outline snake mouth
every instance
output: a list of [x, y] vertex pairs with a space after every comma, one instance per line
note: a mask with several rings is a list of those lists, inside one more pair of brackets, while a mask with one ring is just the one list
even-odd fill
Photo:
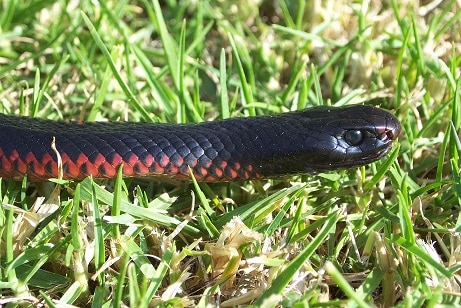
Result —
[[316, 165], [310, 164], [307, 168], [307, 172], [312, 174], [316, 174], [320, 172], [324, 172], [344, 169], [357, 167], [365, 165], [376, 161], [386, 156], [391, 149], [391, 144], [393, 143], [389, 143], [380, 150], [375, 150], [374, 152], [356, 159], [345, 161], [332, 162], [325, 164], [314, 164]]
[[392, 148], [393, 142], [398, 135], [399, 131], [393, 130], [387, 130], [381, 134], [375, 136], [375, 143], [372, 149], [367, 150], [369, 151], [352, 154], [345, 159], [334, 162], [327, 162], [324, 164], [310, 164], [309, 169], [308, 167], [310, 173], [314, 173], [351, 168], [362, 166], [376, 161], [386, 156]]
[[363, 157], [363, 158], [359, 163], [360, 165], [364, 163], [368, 163], [374, 161], [375, 161], [387, 155], [390, 150], [391, 150], [392, 146], [392, 141], [390, 141], [381, 149], [377, 150], [371, 154], [367, 156]]
[[376, 135], [376, 139], [381, 145], [377, 146], [371, 154], [363, 157], [362, 162], [367, 163], [374, 161], [383, 157], [388, 154], [391, 149], [392, 149], [393, 143], [399, 135], [401, 131], [401, 127], [400, 123], [396, 122], [391, 125], [387, 125], [383, 131]]
[[370, 163], [379, 159], [387, 155], [392, 148], [394, 142], [400, 134], [401, 128], [400, 123], [395, 123], [395, 125], [390, 126], [386, 129], [380, 134], [376, 136], [377, 141], [382, 144], [376, 147], [373, 152], [368, 155], [364, 156], [359, 162], [356, 162], [356, 164], [352, 163], [351, 167], [365, 164]]
[[396, 126], [387, 129], [376, 137], [377, 142], [381, 145], [377, 145], [373, 151], [369, 155], [365, 155], [360, 161], [362, 163], [368, 163], [379, 159], [387, 155], [392, 148], [393, 142], [398, 136], [400, 132], [400, 126]]
[[[342, 162], [342, 165], [347, 165], [351, 167], [359, 166], [373, 162], [382, 158], [387, 155], [392, 148], [394, 142], [399, 135], [401, 127], [399, 123], [388, 126], [380, 132], [376, 132], [374, 137], [375, 141], [373, 147], [366, 152], [362, 152], [360, 156], [356, 156], [355, 160], [352, 156], [350, 161], [346, 161]], [[340, 164], [338, 162], [338, 167]]]

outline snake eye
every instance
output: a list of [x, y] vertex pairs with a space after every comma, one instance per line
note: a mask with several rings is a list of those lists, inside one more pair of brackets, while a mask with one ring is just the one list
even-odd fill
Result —
[[356, 146], [363, 142], [364, 137], [363, 132], [359, 130], [347, 130], [344, 135], [344, 138], [347, 143], [352, 146]]

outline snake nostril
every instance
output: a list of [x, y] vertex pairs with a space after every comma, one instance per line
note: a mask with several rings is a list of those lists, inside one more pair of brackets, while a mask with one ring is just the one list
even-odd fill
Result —
[[399, 136], [401, 131], [401, 127], [402, 127], [400, 123], [396, 118], [391, 118], [393, 119], [389, 120], [388, 125], [386, 132], [387, 137], [391, 140], [395, 140]]
[[383, 132], [379, 135], [379, 139], [383, 141], [392, 141], [393, 139], [393, 132], [391, 130], [387, 130]]
[[387, 133], [385, 133], [388, 139], [389, 138], [391, 140], [396, 140], [400, 133], [400, 126], [394, 126], [396, 127], [392, 127], [385, 132]]

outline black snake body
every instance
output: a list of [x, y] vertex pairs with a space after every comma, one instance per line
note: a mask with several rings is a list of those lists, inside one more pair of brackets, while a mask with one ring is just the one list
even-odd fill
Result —
[[199, 181], [226, 181], [254, 179], [292, 174], [309, 173], [346, 168], [367, 164], [384, 156], [390, 149], [393, 141], [399, 135], [401, 127], [397, 119], [387, 111], [369, 106], [358, 105], [338, 108], [330, 107], [320, 107], [270, 116], [239, 118], [195, 124], [171, 124], [116, 122], [98, 122], [92, 123], [64, 122], [0, 115], [0, 176], [6, 179], [21, 179], [26, 175], [32, 182], [58, 177], [57, 155], [51, 148], [53, 137], [62, 160], [64, 179], [81, 179], [90, 175], [96, 178], [113, 178], [121, 164], [124, 176], [148, 176], [160, 174], [178, 178], [189, 178], [189, 166]]

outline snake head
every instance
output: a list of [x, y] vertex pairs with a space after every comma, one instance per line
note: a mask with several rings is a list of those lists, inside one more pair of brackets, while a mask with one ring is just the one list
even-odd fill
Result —
[[317, 130], [322, 131], [323, 138], [321, 147], [324, 154], [324, 160], [315, 165], [317, 170], [331, 170], [364, 165], [380, 159], [388, 153], [392, 147], [393, 142], [399, 135], [401, 130], [401, 126], [398, 120], [391, 114], [384, 110], [369, 106], [352, 106], [342, 108], [338, 116], [331, 119], [318, 126]]

